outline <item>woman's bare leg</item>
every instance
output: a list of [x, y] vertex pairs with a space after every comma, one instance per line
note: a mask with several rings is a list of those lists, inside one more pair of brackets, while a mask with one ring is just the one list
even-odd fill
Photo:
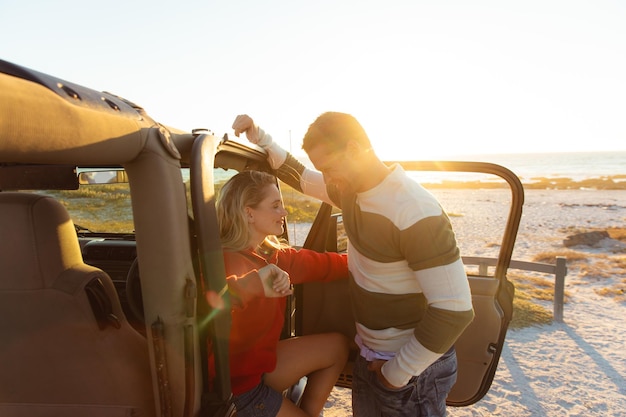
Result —
[[282, 404], [276, 417], [310, 417], [307, 413], [287, 398], [283, 398]]
[[[338, 333], [325, 333], [285, 339], [279, 342], [277, 350], [277, 364], [274, 371], [265, 375], [265, 383], [280, 392], [295, 384], [303, 376], [307, 376], [307, 383], [301, 401], [300, 408], [310, 416], [318, 417], [339, 375], [345, 366], [348, 356], [348, 341], [346, 337]], [[284, 402], [279, 415], [283, 415]]]

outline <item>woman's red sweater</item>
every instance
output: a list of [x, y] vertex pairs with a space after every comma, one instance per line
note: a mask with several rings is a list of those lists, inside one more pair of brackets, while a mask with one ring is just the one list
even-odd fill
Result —
[[257, 270], [272, 262], [288, 273], [293, 284], [315, 281], [331, 281], [348, 277], [347, 256], [334, 253], [320, 253], [305, 249], [287, 248], [276, 252], [267, 259], [250, 250], [240, 251], [224, 251], [225, 268], [231, 299], [232, 325], [230, 334], [229, 353], [232, 392], [236, 395], [249, 391], [260, 383], [263, 374], [275, 370], [277, 346], [283, 326], [286, 303], [286, 297], [274, 298], [266, 298]]

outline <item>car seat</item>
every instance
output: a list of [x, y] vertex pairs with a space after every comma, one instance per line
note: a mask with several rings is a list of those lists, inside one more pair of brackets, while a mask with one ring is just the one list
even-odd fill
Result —
[[0, 192], [0, 416], [153, 416], [155, 409], [147, 341], [127, 322], [111, 279], [104, 271], [84, 263], [73, 223], [66, 209], [52, 197], [31, 193]]

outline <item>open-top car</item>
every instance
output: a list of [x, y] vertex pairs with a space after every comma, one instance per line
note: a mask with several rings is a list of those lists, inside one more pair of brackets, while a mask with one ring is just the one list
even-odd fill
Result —
[[[97, 91], [4, 61], [0, 61], [0, 416], [131, 416], [226, 416], [235, 413], [229, 381], [228, 352], [230, 309], [214, 202], [216, 191], [229, 178], [241, 170], [260, 170], [274, 174], [261, 148], [215, 136], [206, 130], [185, 132], [159, 124], [137, 105], [113, 94]], [[479, 189], [454, 210], [454, 190], [441, 194], [457, 231], [472, 290], [475, 319], [456, 343], [459, 366], [458, 380], [447, 400], [450, 406], [469, 406], [486, 395], [494, 377], [512, 313], [513, 287], [506, 276], [521, 215], [524, 191], [517, 177], [506, 168], [492, 164], [468, 162], [396, 161], [422, 181], [443, 185], [448, 177], [434, 179], [441, 173], [474, 180], [476, 175], [493, 177], [504, 190], [501, 201], [482, 201], [502, 208], [490, 221], [502, 223], [500, 235], [494, 236], [485, 253], [474, 254], [463, 251], [463, 223], [484, 215], [481, 209], [455, 216], [452, 212], [481, 201]], [[339, 330], [352, 340], [355, 331], [345, 279], [329, 284], [298, 284], [285, 312], [284, 337]], [[289, 213], [283, 237], [293, 245], [321, 251], [345, 251], [340, 213], [323, 203], [304, 197], [277, 179]], [[356, 346], [337, 386], [351, 388], [351, 364]], [[214, 367], [216, 377], [209, 377], [208, 367]]]

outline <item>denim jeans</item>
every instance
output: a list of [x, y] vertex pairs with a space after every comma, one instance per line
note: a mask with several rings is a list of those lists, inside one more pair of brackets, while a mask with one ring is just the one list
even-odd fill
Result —
[[446, 399], [449, 392], [456, 381], [457, 371], [457, 360], [455, 351], [453, 347], [419, 375], [412, 377], [407, 385], [398, 389], [389, 389], [383, 386], [379, 381], [376, 373], [367, 369], [367, 361], [358, 354], [353, 371], [352, 393], [353, 417], [411, 416], [446, 416]]
[[281, 407], [283, 398], [282, 394], [274, 390], [261, 381], [261, 383], [251, 390], [234, 397], [234, 401], [237, 412], [237, 417], [275, 417]]

